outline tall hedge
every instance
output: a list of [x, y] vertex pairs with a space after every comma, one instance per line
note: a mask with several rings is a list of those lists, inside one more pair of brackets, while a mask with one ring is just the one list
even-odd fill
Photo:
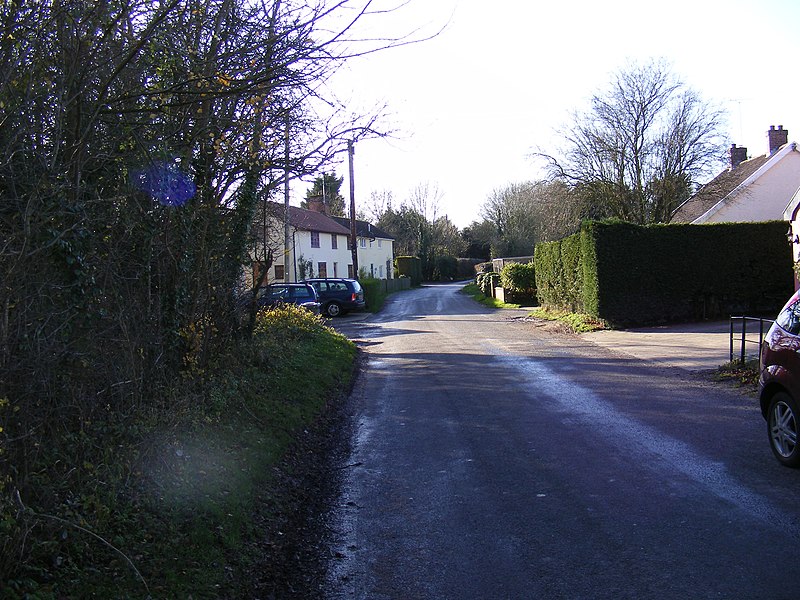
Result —
[[399, 256], [395, 258], [395, 268], [397, 276], [402, 276], [409, 277], [411, 280], [412, 286], [419, 286], [422, 282], [422, 269], [421, 260], [415, 256]]
[[584, 269], [582, 259], [581, 244], [582, 234], [578, 233], [558, 241], [537, 244], [534, 255], [534, 261], [537, 293], [537, 297], [540, 303], [548, 306], [567, 309], [576, 312], [583, 312], [584, 296], [583, 282], [584, 278]]
[[691, 225], [684, 224], [643, 226], [616, 222], [584, 222], [580, 233], [560, 241], [537, 245], [535, 257], [539, 301], [543, 304], [590, 314], [616, 324], [649, 324], [671, 321], [726, 317], [735, 314], [768, 315], [774, 313], [791, 293], [793, 280], [791, 253], [785, 238], [786, 222]]

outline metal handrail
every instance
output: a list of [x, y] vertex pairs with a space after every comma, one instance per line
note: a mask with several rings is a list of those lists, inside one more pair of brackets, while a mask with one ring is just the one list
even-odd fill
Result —
[[[730, 316], [730, 362], [734, 362], [734, 321], [741, 321], [740, 354], [739, 360], [743, 364], [746, 360], [746, 343], [758, 343], [758, 357], [760, 360], [761, 349], [765, 331], [764, 325], [768, 322], [770, 327], [775, 320], [756, 317], [738, 316]], [[758, 339], [747, 339], [747, 322], [759, 322], [758, 335]]]

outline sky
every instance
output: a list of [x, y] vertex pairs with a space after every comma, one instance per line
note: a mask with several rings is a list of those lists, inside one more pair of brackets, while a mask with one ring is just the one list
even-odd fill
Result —
[[[533, 0], [412, 0], [393, 13], [368, 19], [360, 25], [365, 35], [387, 35], [415, 30], [420, 37], [445, 29], [431, 40], [354, 59], [336, 74], [331, 87], [357, 111], [385, 102], [389, 112], [383, 126], [394, 131], [392, 138], [360, 141], [355, 147], [354, 184], [357, 208], [363, 209], [373, 192], [391, 191], [396, 206], [409, 197], [413, 189], [426, 184], [439, 195], [438, 211], [462, 229], [480, 217], [481, 206], [492, 193], [510, 184], [545, 178], [542, 166], [530, 156], [536, 149], [557, 153], [560, 129], [569, 123], [569, 113], [586, 111], [590, 97], [607, 86], [613, 74], [632, 62], [666, 58], [673, 73], [707, 101], [727, 111], [727, 142], [747, 147], [751, 157], [767, 153], [766, 131], [773, 125], [788, 128], [790, 141], [800, 140], [800, 76], [795, 66], [800, 56], [800, 3], [795, 0], [674, 0], [668, 4], [635, 0], [554, 0], [547, 2]], [[346, 178], [341, 190], [349, 200], [348, 166], [344, 163], [335, 170]]]

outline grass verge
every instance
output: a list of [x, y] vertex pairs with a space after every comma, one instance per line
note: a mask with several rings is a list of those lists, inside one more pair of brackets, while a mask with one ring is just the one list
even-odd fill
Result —
[[491, 308], [520, 308], [520, 304], [509, 304], [501, 302], [497, 299], [485, 296], [480, 289], [475, 283], [469, 283], [461, 291], [461, 292], [470, 296], [479, 303]]
[[265, 536], [253, 514], [265, 508], [257, 505], [273, 484], [273, 473], [299, 433], [304, 432], [329, 403], [349, 387], [356, 351], [352, 342], [325, 326], [321, 319], [291, 305], [281, 309], [261, 313], [253, 340], [239, 346], [235, 356], [222, 357], [217, 368], [203, 377], [177, 382], [163, 402], [163, 410], [131, 415], [109, 414], [107, 419], [83, 423], [78, 431], [63, 431], [62, 439], [39, 453], [40, 467], [15, 500], [16, 506], [0, 506], [0, 574], [2, 599], [108, 598], [219, 598], [231, 589], [232, 573], [247, 572], [248, 564], [260, 558], [242, 549]]
[[730, 382], [742, 387], [752, 388], [754, 390], [757, 388], [759, 375], [759, 362], [757, 358], [743, 362], [737, 360], [727, 363], [721, 366], [714, 372], [713, 377], [714, 381], [723, 382]]
[[576, 333], [581, 333], [605, 329], [608, 328], [603, 321], [589, 315], [558, 310], [548, 309], [544, 307], [539, 307], [530, 312], [530, 316], [541, 319], [552, 321], [557, 321], [565, 323]]

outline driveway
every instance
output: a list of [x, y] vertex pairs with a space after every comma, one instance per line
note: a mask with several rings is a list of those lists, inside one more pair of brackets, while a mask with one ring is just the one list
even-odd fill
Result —
[[428, 287], [393, 296], [382, 314], [338, 325], [365, 349], [365, 367], [350, 399], [355, 428], [352, 450], [339, 467], [345, 479], [330, 520], [330, 562], [325, 598], [789, 598], [800, 581], [800, 565], [786, 558], [800, 539], [800, 507], [795, 500], [800, 474], [776, 465], [767, 443], [764, 423], [752, 395], [728, 386], [714, 385], [686, 370], [613, 350], [582, 336], [553, 333], [476, 304], [455, 286]]
[[[702, 371], [713, 370], [730, 361], [730, 321], [720, 321], [620, 330], [605, 330], [581, 334], [582, 339], [622, 354], [663, 365], [676, 367], [689, 371]], [[740, 339], [737, 335], [734, 348], [738, 352]], [[758, 348], [755, 344], [747, 348]]]

